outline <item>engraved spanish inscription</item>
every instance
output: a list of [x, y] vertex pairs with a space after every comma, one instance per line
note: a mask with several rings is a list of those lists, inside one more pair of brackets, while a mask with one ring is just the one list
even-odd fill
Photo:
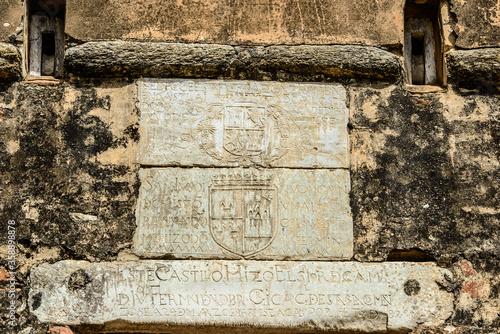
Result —
[[[177, 326], [244, 326], [291, 329], [361, 331], [407, 331], [421, 323], [428, 326], [443, 324], [453, 311], [453, 295], [438, 286], [436, 282], [444, 280], [444, 275], [451, 277], [451, 273], [433, 263], [366, 263], [346, 262], [330, 263], [326, 262], [232, 261], [149, 261], [102, 263], [91, 263], [80, 261], [64, 261], [53, 264], [44, 264], [31, 271], [30, 310], [43, 322], [76, 325], [104, 324], [120, 319], [128, 331], [138, 324], [155, 324]], [[70, 278], [76, 273], [87, 276], [89, 283], [76, 289], [69, 286]], [[417, 293], [408, 293], [404, 290], [410, 281], [421, 286]]]
[[348, 148], [346, 92], [342, 85], [326, 84], [237, 81], [165, 79], [143, 79], [138, 82], [139, 88], [139, 107], [141, 114], [139, 162], [144, 165], [159, 166], [189, 166], [222, 167], [247, 166], [321, 168], [348, 168]]
[[343, 169], [326, 170], [308, 169], [275, 169], [263, 170], [248, 168], [217, 169], [213, 168], [151, 168], [140, 170], [141, 185], [136, 213], [137, 227], [134, 238], [134, 252], [141, 256], [159, 256], [170, 255], [178, 258], [277, 259], [323, 260], [332, 259], [350, 259], [352, 255], [352, 218], [349, 205], [350, 180], [348, 171]]

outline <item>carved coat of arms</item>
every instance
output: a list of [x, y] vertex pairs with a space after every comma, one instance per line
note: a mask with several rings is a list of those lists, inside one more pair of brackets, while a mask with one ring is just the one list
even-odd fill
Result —
[[277, 197], [276, 192], [272, 185], [272, 179], [266, 176], [260, 176], [250, 173], [223, 175], [212, 180], [213, 184], [210, 188], [210, 232], [215, 242], [221, 247], [232, 253], [245, 257], [251, 256], [263, 250], [271, 244], [276, 234]]
[[223, 163], [236, 163], [242, 166], [259, 165], [266, 165], [275, 160], [280, 158], [286, 154], [288, 150], [289, 133], [286, 119], [282, 117], [281, 112], [277, 107], [261, 106], [252, 102], [240, 102], [227, 105], [211, 105], [206, 108], [205, 117], [196, 123], [194, 131], [199, 143], [199, 149]]

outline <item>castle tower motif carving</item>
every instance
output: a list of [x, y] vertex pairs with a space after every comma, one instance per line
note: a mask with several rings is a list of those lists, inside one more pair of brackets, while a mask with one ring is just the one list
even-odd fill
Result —
[[271, 244], [276, 234], [277, 228], [277, 197], [276, 190], [273, 186], [272, 176], [266, 175], [260, 176], [249, 171], [242, 174], [229, 174], [226, 178], [219, 175], [213, 179], [213, 184], [210, 188], [210, 231], [215, 243], [232, 253], [245, 257], [250, 256], [263, 250]]

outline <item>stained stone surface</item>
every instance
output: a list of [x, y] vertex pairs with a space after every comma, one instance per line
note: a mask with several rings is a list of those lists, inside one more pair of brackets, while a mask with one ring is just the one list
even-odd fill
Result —
[[256, 166], [319, 168], [348, 167], [348, 136], [347, 132], [348, 110], [346, 106], [346, 91], [341, 85], [242, 81], [144, 79], [139, 82], [139, 106], [141, 114], [141, 133], [139, 161], [143, 165], [166, 166]]
[[343, 169], [328, 170], [302, 169], [272, 169], [263, 171], [258, 169], [172, 168], [151, 168], [139, 170], [141, 185], [136, 215], [138, 224], [134, 239], [134, 251], [138, 255], [147, 257], [169, 255], [181, 258], [243, 258], [266, 259], [350, 259], [352, 255], [352, 218], [349, 205], [349, 191], [350, 187], [349, 172]]
[[19, 52], [16, 47], [10, 44], [0, 42], [0, 80], [5, 81], [9, 81], [14, 80], [19, 78], [21, 73], [21, 65], [20, 67], [21, 60]]
[[65, 53], [65, 72], [84, 77], [114, 77], [197, 78], [228, 78], [283, 81], [329, 81], [333, 78], [351, 78], [377, 80], [392, 82], [398, 81], [403, 73], [398, 56], [392, 53], [375, 47], [356, 45], [283, 45], [246, 47], [216, 44], [201, 44], [124, 41], [100, 41], [90, 42], [68, 47]]
[[430, 325], [440, 325], [450, 316], [453, 306], [453, 295], [439, 288], [437, 282], [452, 278], [450, 273], [432, 263], [402, 263], [398, 262], [379, 264], [348, 262], [333, 263], [321, 262], [215, 261], [146, 261], [99, 263], [91, 263], [80, 261], [63, 261], [52, 265], [42, 264], [31, 272], [30, 308], [40, 321], [70, 325], [89, 324], [101, 324], [115, 320], [125, 320], [129, 329], [133, 328], [134, 323], [153, 323], [179, 325], [216, 325], [373, 331], [411, 329], [419, 324]]
[[452, 23], [453, 28], [457, 36], [456, 47], [468, 49], [487, 47], [500, 47], [500, 2], [497, 0], [486, 1], [480, 0], [451, 0], [451, 10], [455, 17]]
[[484, 48], [486, 49], [464, 50], [453, 50], [447, 53], [447, 68], [449, 75], [449, 81], [458, 86], [469, 88], [477, 88], [481, 85], [489, 85], [500, 90], [500, 48]]
[[221, 1], [205, 0], [190, 1], [164, 0], [151, 0], [136, 2], [117, 0], [106, 2], [98, 0], [89, 0], [85, 2], [78, 0], [67, 0], [66, 31], [69, 36], [80, 41], [105, 40], [171, 41], [191, 43], [208, 43], [254, 45], [293, 44], [345, 44], [394, 45], [401, 42], [403, 26], [403, 0], [396, 1], [392, 0], [336, 0], [322, 1], [300, 0], [249, 0], [238, 2], [226, 0]]

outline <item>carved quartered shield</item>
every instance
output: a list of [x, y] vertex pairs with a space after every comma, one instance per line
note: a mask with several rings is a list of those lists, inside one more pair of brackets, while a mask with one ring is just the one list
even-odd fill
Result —
[[276, 234], [276, 190], [269, 186], [257, 186], [227, 183], [210, 187], [210, 230], [213, 238], [218, 245], [232, 253], [239, 255], [243, 257], [248, 257], [261, 251], [271, 244]]
[[253, 156], [262, 154], [266, 148], [266, 143], [269, 142], [269, 133], [266, 134], [266, 108], [250, 103], [240, 103], [225, 107], [224, 120], [224, 132], [223, 141], [224, 149], [230, 153], [236, 155], [244, 155]]
[[199, 141], [199, 148], [207, 154], [224, 163], [237, 163], [242, 165], [265, 164], [280, 158], [288, 152], [288, 127], [286, 119], [282, 117], [283, 111], [274, 106], [262, 106], [253, 102], [242, 102], [231, 102], [227, 105], [215, 104], [206, 107], [205, 116], [196, 123], [193, 132]]

